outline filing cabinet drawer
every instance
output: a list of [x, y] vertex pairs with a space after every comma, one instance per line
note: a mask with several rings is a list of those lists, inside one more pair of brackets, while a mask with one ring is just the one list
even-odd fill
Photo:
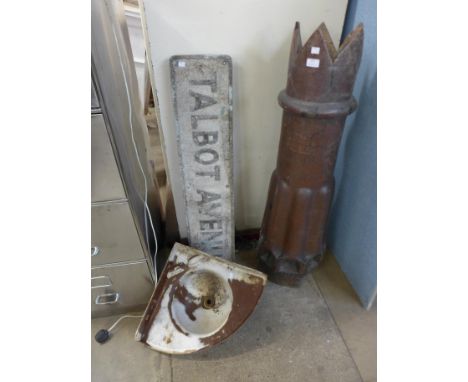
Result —
[[101, 114], [91, 116], [92, 125], [91, 132], [92, 135], [91, 140], [92, 145], [91, 150], [91, 194], [92, 202], [99, 202], [126, 198], [126, 195], [114, 155], [111, 143], [108, 135], [103, 117]]
[[91, 206], [91, 264], [94, 266], [127, 261], [135, 261], [145, 259], [145, 256], [128, 203], [125, 200], [120, 202], [114, 202], [95, 204]]
[[146, 261], [123, 263], [91, 268], [91, 307], [92, 317], [97, 317], [109, 315], [119, 314], [140, 309], [143, 310], [148, 302], [154, 288], [154, 284]]

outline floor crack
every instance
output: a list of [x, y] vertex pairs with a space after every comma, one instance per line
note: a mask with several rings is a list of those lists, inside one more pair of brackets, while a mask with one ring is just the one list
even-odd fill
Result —
[[[321, 290], [319, 285], [313, 277], [312, 275], [308, 275], [310, 276], [305, 278], [307, 281], [311, 286], [316, 288], [320, 296], [324, 302], [328, 310], [338, 332], [343, 341], [343, 342], [348, 353], [351, 358], [360, 378], [361, 382], [364, 382], [364, 380], [359, 369], [355, 360], [351, 352], [345, 339], [337, 322], [336, 321], [332, 311], [329, 306], [327, 301]], [[312, 279], [313, 283], [309, 280]]]
[[173, 364], [172, 355], [169, 355], [170, 363], [170, 381], [173, 382]]

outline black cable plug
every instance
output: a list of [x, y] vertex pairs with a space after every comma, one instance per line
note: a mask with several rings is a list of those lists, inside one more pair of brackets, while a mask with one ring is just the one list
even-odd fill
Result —
[[98, 343], [102, 344], [106, 342], [107, 342], [110, 337], [110, 335], [109, 331], [105, 329], [100, 329], [95, 335], [95, 339]]

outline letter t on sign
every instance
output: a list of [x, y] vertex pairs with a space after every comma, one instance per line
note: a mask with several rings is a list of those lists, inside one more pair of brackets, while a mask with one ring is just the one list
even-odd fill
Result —
[[170, 60], [171, 77], [180, 166], [184, 186], [185, 210], [186, 222], [178, 222], [187, 226], [188, 240], [190, 245], [207, 253], [232, 260], [234, 253], [234, 223], [232, 165], [232, 99], [231, 95], [232, 81], [232, 59], [228, 56], [173, 56]]

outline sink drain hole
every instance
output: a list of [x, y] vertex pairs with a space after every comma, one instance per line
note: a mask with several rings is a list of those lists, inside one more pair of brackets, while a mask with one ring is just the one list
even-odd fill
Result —
[[214, 307], [215, 305], [215, 300], [213, 296], [204, 296], [202, 299], [202, 304], [203, 308], [208, 309], [210, 309]]

